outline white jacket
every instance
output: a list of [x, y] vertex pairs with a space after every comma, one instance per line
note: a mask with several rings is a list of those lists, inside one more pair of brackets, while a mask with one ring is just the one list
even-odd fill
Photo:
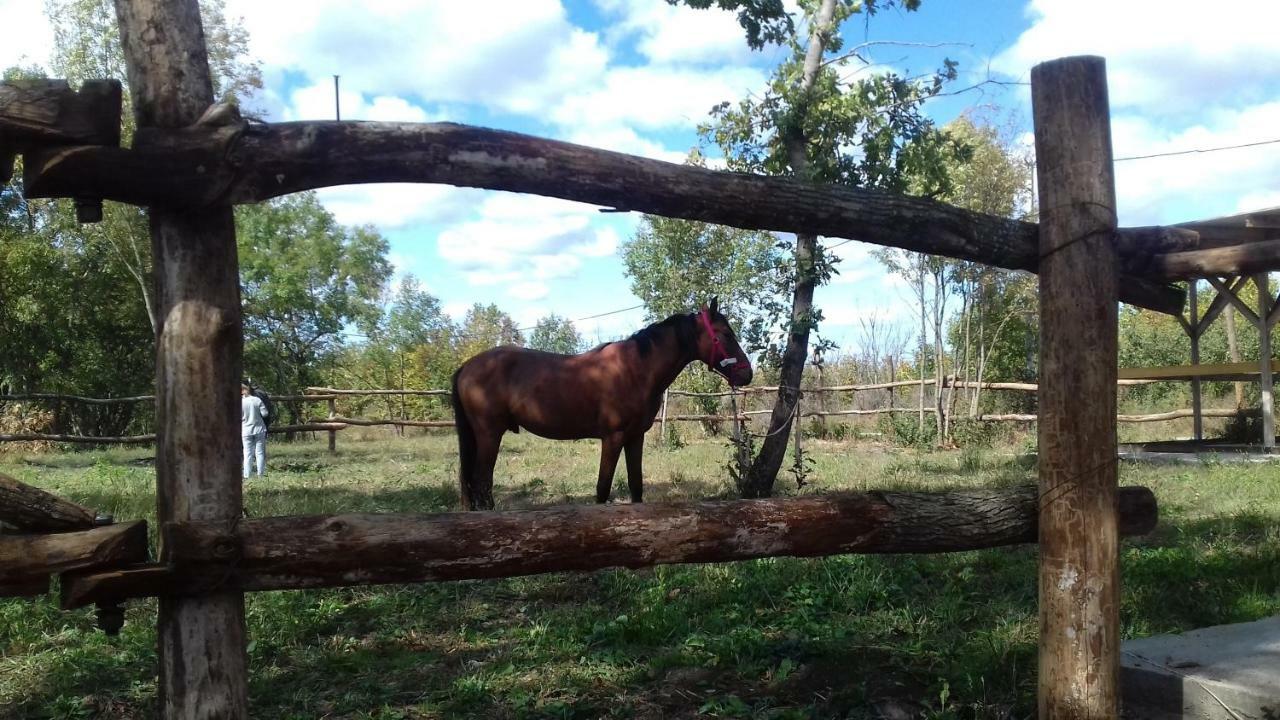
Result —
[[268, 410], [260, 398], [252, 395], [242, 396], [241, 407], [242, 411], [242, 437], [249, 437], [261, 434], [266, 432], [266, 426], [264, 420], [269, 414]]

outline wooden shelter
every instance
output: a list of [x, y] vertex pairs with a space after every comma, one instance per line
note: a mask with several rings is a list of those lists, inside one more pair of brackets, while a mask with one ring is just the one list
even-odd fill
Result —
[[[132, 148], [119, 147], [120, 86], [97, 80], [76, 91], [57, 81], [0, 86], [0, 176], [21, 153], [26, 196], [73, 198], [82, 221], [98, 219], [103, 198], [149, 207], [159, 324], [157, 355], [157, 495], [160, 547], [157, 562], [141, 562], [133, 529], [125, 541], [104, 539], [103, 528], [78, 531], [59, 545], [59, 563], [42, 564], [26, 549], [53, 544], [44, 527], [0, 542], [0, 558], [28, 557], [20, 572], [0, 571], [0, 588], [30, 593], [48, 573], [61, 573], [64, 607], [95, 603], [108, 609], [130, 597], [159, 596], [160, 696], [165, 718], [240, 718], [248, 716], [244, 591], [488, 577], [560, 570], [851, 552], [938, 552], [1034, 539], [1040, 546], [1040, 717], [1103, 718], [1118, 715], [1119, 635], [1118, 536], [1150, 528], [1156, 511], [1149, 491], [1118, 489], [1116, 462], [1117, 301], [1181, 315], [1186, 292], [1169, 281], [1257, 274], [1280, 266], [1276, 240], [1255, 228], [1217, 225], [1117, 229], [1105, 69], [1102, 58], [1078, 57], [1044, 63], [1031, 72], [1041, 209], [1039, 226], [966, 211], [920, 198], [689, 167], [527, 136], [457, 125], [345, 122], [249, 123], [229, 106], [214, 105], [197, 0], [116, 0], [138, 130]], [[376, 515], [243, 520], [235, 410], [242, 349], [237, 257], [231, 206], [330, 185], [395, 181], [442, 183], [531, 193], [644, 212], [752, 228], [843, 237], [1040, 273], [1041, 322], [1040, 488], [1028, 494], [940, 494], [924, 499], [875, 492], [864, 496], [544, 510], [437, 516]], [[647, 529], [640, 535], [616, 536], [620, 525]]]
[[[1200, 247], [1221, 247], [1220, 257], [1236, 256], [1235, 273], [1216, 275], [1192, 262], [1168, 271], [1185, 274], [1188, 281], [1188, 306], [1186, 316], [1179, 312], [1178, 317], [1190, 340], [1190, 365], [1122, 369], [1119, 376], [1125, 379], [1178, 380], [1191, 381], [1194, 441], [1203, 441], [1203, 416], [1201, 382], [1210, 380], [1256, 381], [1260, 384], [1262, 431], [1261, 447], [1266, 451], [1274, 450], [1276, 444], [1274, 414], [1273, 379], [1280, 366], [1273, 357], [1272, 332], [1280, 315], [1280, 298], [1272, 297], [1266, 270], [1273, 268], [1280, 257], [1280, 208], [1271, 208], [1224, 217], [1183, 223], [1176, 227], [1201, 234]], [[1259, 332], [1259, 357], [1253, 362], [1200, 365], [1200, 342], [1205, 332], [1229, 305]], [[1250, 280], [1256, 285], [1258, 297], [1257, 307], [1250, 308], [1238, 294]], [[1204, 312], [1199, 311], [1201, 279], [1206, 279], [1214, 294]]]

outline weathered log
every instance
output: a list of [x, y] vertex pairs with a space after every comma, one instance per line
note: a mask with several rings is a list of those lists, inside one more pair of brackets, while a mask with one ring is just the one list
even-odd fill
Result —
[[[173, 566], [101, 571], [63, 581], [65, 607], [164, 593], [199, 593], [222, 587], [258, 590], [495, 578], [555, 572], [684, 563], [723, 562], [775, 556], [821, 556], [848, 553], [936, 553], [996, 547], [1035, 541], [1038, 496], [1034, 487], [1007, 490], [977, 490], [942, 493], [876, 492], [778, 499], [608, 506], [568, 506], [522, 511], [455, 513], [428, 515], [363, 514], [247, 519], [235, 524], [204, 522], [174, 524], [170, 530]], [[1128, 536], [1150, 532], [1157, 520], [1156, 500], [1148, 489], [1131, 486], [1120, 493], [1121, 531]]]
[[1116, 207], [1105, 62], [1098, 57], [1073, 57], [1036, 65], [1031, 74], [1040, 216], [1040, 289], [1039, 490], [1044, 500], [1040, 513], [1038, 718], [1046, 720], [1117, 717], [1119, 709], [1119, 575], [1118, 564], [1116, 405], [1119, 275], [1117, 255], [1111, 239], [1116, 229]]
[[[1035, 225], [965, 210], [931, 200], [851, 187], [810, 184], [793, 179], [709, 170], [519, 134], [447, 123], [419, 124], [334, 121], [192, 127], [163, 131], [140, 129], [132, 149], [89, 147], [57, 148], [31, 153], [24, 163], [24, 186], [27, 197], [63, 197], [89, 193], [132, 204], [203, 208], [218, 203], [251, 203], [299, 191], [336, 185], [381, 182], [423, 182], [531, 193], [628, 210], [754, 229], [847, 238], [1033, 272], [1039, 263]], [[1123, 285], [1122, 301], [1170, 314], [1181, 313], [1185, 294], [1178, 288], [1129, 277]]]
[[380, 420], [356, 418], [348, 418], [340, 416], [336, 416], [332, 418], [316, 419], [309, 420], [308, 424], [315, 425], [340, 424], [355, 426], [390, 426], [423, 427], [441, 428], [455, 426], [453, 421]]
[[0, 442], [49, 442], [91, 444], [144, 444], [154, 442], [156, 436], [152, 434], [129, 436], [86, 436], [55, 434], [29, 433], [12, 433], [10, 434], [0, 434]]
[[1163, 280], [1170, 280], [1245, 275], [1273, 270], [1280, 268], [1280, 240], [1270, 240], [1227, 247], [1160, 254], [1149, 258], [1145, 269], [1146, 276]]
[[48, 574], [39, 574], [31, 576], [9, 578], [0, 580], [0, 598], [7, 597], [35, 597], [44, 595], [48, 593], [51, 579]]
[[118, 146], [120, 141], [122, 94], [120, 82], [113, 80], [90, 80], [83, 83], [80, 91], [73, 91], [65, 80], [37, 79], [21, 79], [0, 83], [0, 183], [6, 183], [12, 175], [14, 156], [30, 147], [64, 144]]
[[0, 521], [24, 532], [42, 531], [55, 532], [88, 529], [94, 527], [96, 514], [92, 510], [0, 473]]
[[308, 387], [304, 389], [308, 393], [314, 393], [318, 395], [308, 395], [303, 397], [312, 397], [328, 399], [324, 396], [361, 396], [392, 395], [427, 396], [448, 396], [451, 391], [435, 389], [419, 390], [396, 389], [360, 390], [350, 390], [319, 387]]
[[[233, 522], [243, 514], [238, 399], [242, 365], [242, 328], [235, 226], [231, 206], [220, 201], [195, 209], [156, 199], [147, 201], [153, 250], [158, 325], [156, 346], [157, 518], [162, 523], [181, 521]], [[243, 594], [226, 590], [198, 597], [161, 597], [158, 611], [159, 714], [167, 720], [248, 717], [246, 637]], [[214, 100], [198, 0], [116, 0], [115, 4], [138, 131], [137, 142], [147, 133], [196, 125]], [[160, 561], [168, 560], [168, 541], [162, 524], [160, 535]], [[145, 168], [144, 174], [161, 177], [164, 166]]]
[[109, 525], [80, 531], [36, 534], [0, 535], [0, 585], [11, 579], [29, 580], [31, 576], [53, 574], [69, 570], [117, 566], [132, 563], [144, 562], [148, 557], [147, 530], [145, 521]]
[[35, 392], [31, 393], [0, 395], [0, 403], [9, 402], [39, 400], [67, 401], [87, 404], [102, 405], [129, 404], [149, 402], [154, 402], [155, 396], [151, 395], [111, 398], [95, 398], [73, 395]]
[[22, 148], [37, 145], [62, 144], [117, 146], [120, 142], [121, 128], [122, 86], [117, 80], [89, 80], [84, 82], [79, 91], [73, 91], [64, 79], [13, 79], [0, 84], [0, 138], [15, 147]]

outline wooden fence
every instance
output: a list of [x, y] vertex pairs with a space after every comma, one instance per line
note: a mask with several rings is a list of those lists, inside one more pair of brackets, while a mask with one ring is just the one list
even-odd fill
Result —
[[[452, 419], [417, 419], [404, 416], [387, 418], [348, 417], [338, 413], [338, 401], [347, 398], [378, 397], [425, 397], [448, 398], [451, 391], [440, 389], [345, 389], [325, 387], [309, 387], [301, 394], [271, 396], [276, 403], [326, 404], [327, 414], [305, 418], [301, 422], [271, 426], [268, 433], [327, 432], [330, 451], [336, 451], [336, 434], [352, 427], [384, 427], [453, 428]], [[668, 413], [669, 402], [666, 398], [655, 424], [661, 438], [666, 436], [667, 423], [695, 422], [728, 424], [736, 436], [750, 432], [751, 420], [772, 414], [772, 395], [778, 391], [778, 386], [757, 386], [728, 391], [703, 392], [668, 390], [666, 396], [678, 398], [729, 400], [730, 408], [718, 407], [715, 412]], [[854, 398], [860, 393], [889, 391], [889, 403], [886, 407], [829, 409], [824, 399], [817, 408], [797, 406], [799, 418], [869, 417], [895, 413], [922, 413], [933, 416], [937, 410], [931, 397], [921, 406], [919, 397], [913, 398], [915, 404], [896, 405], [895, 390], [917, 388], [921, 393], [937, 389], [936, 379], [910, 379], [887, 382], [805, 387], [801, 395], [815, 396], [848, 395]], [[149, 444], [155, 441], [154, 433], [119, 436], [93, 436], [50, 433], [0, 433], [0, 443], [27, 441], [79, 444]], [[0, 402], [73, 402], [101, 405], [154, 402], [154, 396], [147, 395], [113, 398], [97, 398], [46, 392], [0, 395]], [[1037, 393], [1039, 384], [1020, 382], [973, 382], [949, 376], [942, 379], [942, 389], [975, 389]], [[1195, 417], [1193, 409], [1183, 409], [1147, 414], [1117, 414], [1117, 421], [1125, 423], [1148, 423]], [[1039, 419], [1035, 413], [988, 413], [962, 417], [983, 422], [1031, 423]], [[1238, 414], [1235, 408], [1202, 409], [1201, 416], [1225, 418]], [[1158, 380], [1119, 379], [1118, 387], [1151, 384]], [[749, 409], [754, 398], [762, 398], [770, 407], [762, 409]]]

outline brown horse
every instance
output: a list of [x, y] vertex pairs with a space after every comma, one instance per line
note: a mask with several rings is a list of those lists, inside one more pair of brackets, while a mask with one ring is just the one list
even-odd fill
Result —
[[504, 433], [523, 429], [550, 439], [600, 438], [602, 443], [596, 498], [600, 504], [608, 501], [620, 452], [625, 451], [631, 502], [642, 502], [642, 457], [644, 435], [652, 425], [660, 407], [663, 393], [687, 364], [700, 359], [735, 387], [750, 384], [754, 372], [714, 298], [709, 306], [691, 314], [678, 314], [642, 329], [626, 340], [605, 344], [580, 355], [563, 355], [507, 346], [491, 349], [466, 361], [452, 377], [452, 399], [460, 450], [460, 480], [462, 501], [466, 510], [493, 508], [493, 470]]

